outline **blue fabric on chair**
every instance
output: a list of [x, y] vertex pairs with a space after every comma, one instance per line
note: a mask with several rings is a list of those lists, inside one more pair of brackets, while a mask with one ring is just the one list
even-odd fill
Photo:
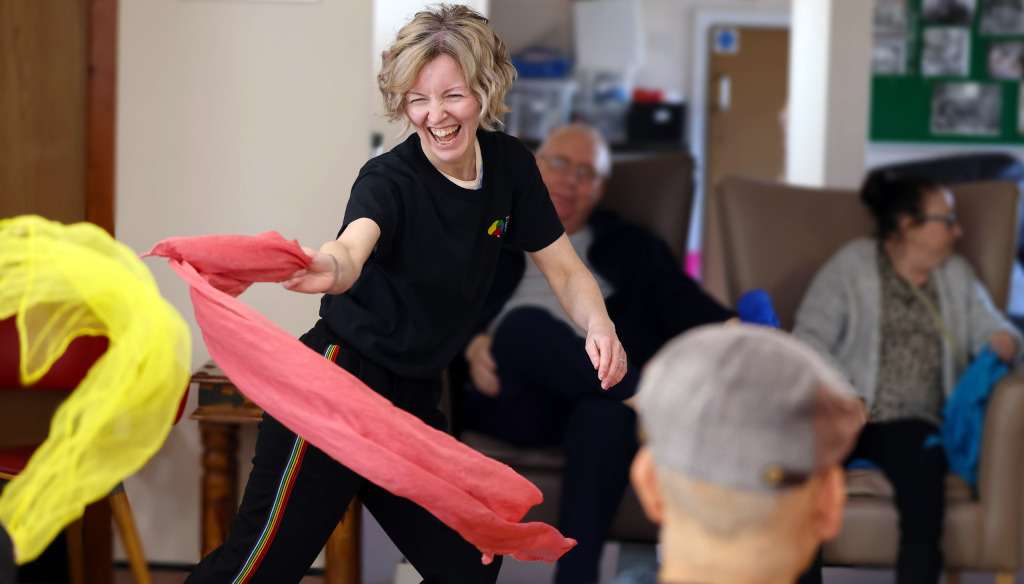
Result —
[[758, 324], [775, 328], [780, 327], [780, 321], [774, 310], [773, 304], [770, 296], [763, 288], [756, 288], [744, 293], [737, 302], [737, 314], [742, 322], [752, 324]]
[[[940, 429], [941, 442], [946, 451], [950, 469], [962, 478], [973, 488], [977, 485], [978, 463], [983, 433], [984, 419], [992, 387], [1009, 372], [1008, 365], [1000, 361], [996, 353], [987, 346], [980, 355], [975, 358], [958, 382], [952, 395], [944, 407], [944, 421]], [[932, 443], [931, 438], [926, 444]]]
[[845, 469], [850, 470], [862, 469], [869, 470], [879, 470], [878, 465], [867, 459], [863, 458], [857, 458], [851, 460], [847, 463]]

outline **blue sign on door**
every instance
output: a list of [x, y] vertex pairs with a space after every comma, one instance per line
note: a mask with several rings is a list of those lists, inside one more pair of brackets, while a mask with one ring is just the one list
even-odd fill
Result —
[[732, 54], [738, 52], [739, 46], [739, 33], [735, 28], [727, 27], [715, 29], [713, 40], [713, 49], [715, 53], [721, 53]]

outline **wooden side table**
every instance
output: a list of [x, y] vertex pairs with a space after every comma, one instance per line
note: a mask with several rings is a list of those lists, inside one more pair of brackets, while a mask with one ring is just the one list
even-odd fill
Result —
[[[190, 418], [198, 421], [203, 443], [201, 491], [201, 553], [203, 557], [224, 543], [231, 529], [236, 513], [238, 501], [237, 466], [238, 428], [244, 424], [253, 424], [261, 421], [263, 410], [246, 398], [213, 361], [208, 361], [190, 380], [198, 385], [198, 408], [190, 414]], [[326, 544], [325, 584], [359, 584], [361, 571], [360, 556], [361, 504], [354, 498], [343, 518]]]

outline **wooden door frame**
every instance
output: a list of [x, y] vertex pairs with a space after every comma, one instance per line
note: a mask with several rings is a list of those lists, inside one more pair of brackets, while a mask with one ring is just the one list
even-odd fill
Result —
[[[115, 200], [117, 41], [119, 0], [87, 0], [87, 36], [86, 139], [85, 219], [99, 226], [114, 236], [115, 220]], [[113, 579], [113, 559], [111, 511], [108, 501], [104, 498], [86, 507], [83, 519], [83, 534], [85, 562], [85, 580], [90, 584], [110, 584]]]
[[118, 0], [88, 0], [88, 65], [86, 96], [86, 178], [85, 201], [86, 220], [100, 226], [113, 236], [115, 225], [116, 88], [117, 76], [117, 36]]
[[706, 151], [709, 98], [708, 74], [710, 67], [711, 54], [709, 48], [712, 31], [715, 27], [726, 26], [786, 29], [790, 27], [789, 11], [766, 11], [756, 12], [709, 10], [698, 10], [696, 16], [693, 54], [690, 105], [689, 142], [696, 169], [695, 176], [694, 206], [690, 225], [688, 251], [700, 250], [703, 233], [702, 226], [704, 214], [706, 171]]

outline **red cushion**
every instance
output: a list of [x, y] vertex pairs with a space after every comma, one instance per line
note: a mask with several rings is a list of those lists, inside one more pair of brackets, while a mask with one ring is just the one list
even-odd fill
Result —
[[[86, 336], [77, 338], [71, 342], [63, 355], [54, 363], [50, 369], [31, 389], [48, 389], [70, 391], [76, 388], [95, 361], [108, 349], [108, 338]], [[14, 389], [22, 387], [18, 371], [20, 354], [15, 317], [0, 320], [0, 389]]]
[[[15, 318], [11, 317], [0, 321], [0, 391], [21, 389], [30, 390], [54, 390], [71, 391], [75, 389], [95, 362], [109, 347], [109, 339], [101, 336], [90, 336], [78, 337], [71, 342], [65, 352], [39, 381], [30, 387], [24, 387], [21, 383], [19, 373], [20, 348], [17, 333]], [[187, 387], [178, 408], [174, 423], [176, 424], [183, 414], [188, 394]]]
[[184, 413], [187, 399], [189, 394], [189, 386], [187, 385], [185, 391], [179, 404], [179, 407], [174, 420], [173, 424], [177, 424], [182, 417]]

